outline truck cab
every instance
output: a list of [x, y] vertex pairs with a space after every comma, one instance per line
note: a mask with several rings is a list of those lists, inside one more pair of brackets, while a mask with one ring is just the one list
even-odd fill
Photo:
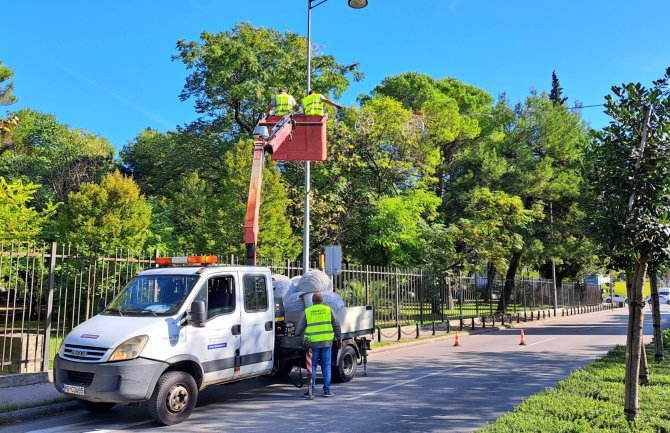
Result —
[[168, 425], [180, 422], [189, 416], [195, 405], [199, 390], [211, 384], [229, 382], [272, 372], [275, 355], [275, 311], [273, 299], [271, 272], [269, 268], [244, 266], [204, 266], [194, 260], [195, 266], [147, 269], [135, 276], [99, 314], [79, 325], [68, 334], [56, 355], [54, 367], [54, 384], [59, 391], [77, 398], [90, 411], [105, 411], [117, 403], [123, 404], [148, 401], [151, 415], [158, 422]]

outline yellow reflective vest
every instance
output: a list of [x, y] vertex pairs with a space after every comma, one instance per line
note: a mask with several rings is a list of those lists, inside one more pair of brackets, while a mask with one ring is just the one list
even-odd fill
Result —
[[306, 327], [305, 332], [305, 336], [311, 343], [315, 343], [325, 341], [332, 341], [334, 338], [334, 332], [332, 324], [332, 313], [329, 306], [321, 304], [315, 304], [305, 309]]
[[286, 93], [281, 93], [276, 95], [275, 100], [275, 115], [279, 116], [283, 116], [291, 111], [291, 107], [289, 106], [289, 102], [290, 96]]
[[322, 95], [316, 93], [309, 95], [303, 99], [304, 115], [313, 115], [324, 116], [324, 106], [322, 100]]

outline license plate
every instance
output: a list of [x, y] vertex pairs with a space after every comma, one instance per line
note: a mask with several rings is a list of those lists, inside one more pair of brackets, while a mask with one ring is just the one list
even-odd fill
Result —
[[65, 384], [63, 384], [62, 387], [63, 392], [66, 393], [78, 395], [84, 395], [84, 389], [86, 389], [82, 386], [77, 386]]

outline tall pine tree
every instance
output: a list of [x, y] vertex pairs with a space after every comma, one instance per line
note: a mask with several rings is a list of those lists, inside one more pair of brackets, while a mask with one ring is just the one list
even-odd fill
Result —
[[552, 87], [549, 95], [549, 99], [556, 105], [564, 105], [567, 100], [567, 97], [562, 97], [562, 93], [563, 89], [560, 86], [559, 80], [556, 74], [555, 69], [552, 73]]

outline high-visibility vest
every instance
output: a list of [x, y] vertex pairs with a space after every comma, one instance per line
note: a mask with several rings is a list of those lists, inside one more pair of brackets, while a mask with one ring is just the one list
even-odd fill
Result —
[[323, 116], [324, 112], [324, 108], [322, 100], [322, 95], [315, 93], [310, 95], [303, 99], [304, 115], [314, 115]]
[[334, 331], [332, 325], [332, 313], [330, 308], [326, 305], [319, 304], [315, 304], [305, 309], [306, 322], [305, 337], [312, 343], [327, 341], [332, 341], [334, 338]]
[[275, 115], [282, 116], [290, 112], [290, 108], [289, 103], [290, 96], [285, 93], [281, 93], [276, 95], [275, 100]]

